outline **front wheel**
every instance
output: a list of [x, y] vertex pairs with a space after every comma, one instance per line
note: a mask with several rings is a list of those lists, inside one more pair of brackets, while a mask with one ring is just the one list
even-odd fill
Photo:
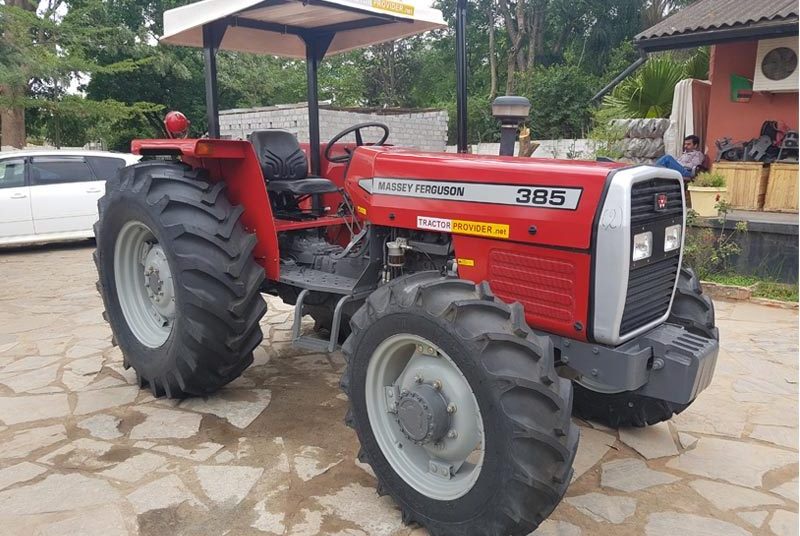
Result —
[[374, 292], [351, 320], [352, 333], [342, 348], [349, 363], [341, 382], [352, 403], [347, 422], [355, 428], [362, 446], [360, 458], [371, 465], [378, 479], [379, 492], [389, 493], [400, 505], [404, 521], [422, 524], [433, 536], [529, 534], [551, 513], [567, 489], [578, 444], [578, 430], [570, 421], [571, 383], [558, 377], [553, 365], [553, 348], [548, 338], [534, 336], [524, 322], [522, 306], [504, 304], [492, 296], [487, 286], [425, 272], [400, 278]]
[[[577, 417], [602, 423], [615, 428], [630, 427], [643, 427], [665, 421], [686, 409], [690, 404], [678, 404], [641, 395], [631, 391], [613, 392], [584, 379], [578, 379], [575, 383], [575, 400], [573, 411]], [[710, 298], [703, 294], [699, 280], [691, 268], [681, 268], [670, 315], [666, 322], [681, 325], [689, 332], [707, 338], [719, 340], [719, 334], [715, 324], [714, 306]]]
[[192, 395], [208, 395], [239, 376], [252, 361], [252, 352], [262, 339], [259, 320], [266, 311], [266, 304], [258, 291], [265, 272], [253, 259], [252, 252], [256, 242], [255, 236], [246, 232], [240, 221], [243, 210], [227, 201], [224, 183], [211, 184], [202, 172], [177, 163], [143, 162], [122, 170], [121, 175], [106, 182], [106, 194], [99, 202], [99, 220], [95, 227], [97, 248], [94, 256], [99, 276], [98, 287], [106, 309], [104, 314], [123, 353], [125, 367], [134, 367], [142, 386], [148, 385], [155, 396], [182, 397]]

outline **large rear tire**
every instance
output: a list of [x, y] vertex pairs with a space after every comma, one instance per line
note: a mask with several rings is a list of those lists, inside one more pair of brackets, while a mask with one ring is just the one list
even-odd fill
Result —
[[352, 333], [342, 348], [348, 364], [341, 383], [352, 404], [346, 422], [355, 429], [362, 446], [358, 457], [371, 465], [377, 477], [379, 493], [388, 493], [400, 505], [404, 521], [420, 523], [434, 536], [522, 535], [530, 533], [549, 515], [562, 498], [569, 483], [579, 435], [570, 418], [572, 391], [570, 381], [559, 378], [553, 366], [553, 349], [549, 338], [534, 335], [525, 323], [522, 306], [502, 303], [490, 293], [488, 285], [441, 277], [438, 273], [424, 272], [397, 279], [375, 291], [351, 319]]
[[202, 172], [177, 163], [143, 162], [122, 170], [120, 175], [106, 183], [106, 194], [99, 202], [99, 220], [95, 226], [97, 248], [94, 256], [99, 275], [98, 288], [105, 305], [104, 315], [123, 354], [125, 367], [134, 367], [142, 386], [148, 385], [155, 396], [179, 397], [208, 395], [239, 376], [253, 360], [252, 351], [263, 340], [259, 321], [266, 311], [266, 304], [259, 291], [265, 272], [254, 260], [252, 254], [257, 238], [245, 231], [240, 221], [244, 208], [231, 205], [226, 196], [224, 182], [210, 183]]
[[[614, 393], [599, 392], [590, 388], [591, 384], [583, 385], [579, 380], [574, 383], [574, 397], [573, 414], [578, 417], [597, 422], [616, 428], [631, 427], [643, 427], [665, 421], [682, 412], [691, 404], [678, 404], [648, 397], [630, 391]], [[714, 306], [710, 298], [702, 293], [701, 283], [691, 268], [681, 268], [670, 315], [666, 322], [681, 325], [688, 331], [697, 335], [718, 340], [719, 334], [715, 324]]]

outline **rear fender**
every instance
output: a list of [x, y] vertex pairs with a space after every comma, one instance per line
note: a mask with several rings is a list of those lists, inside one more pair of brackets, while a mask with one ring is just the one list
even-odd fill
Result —
[[195, 168], [207, 170], [212, 182], [224, 181], [227, 186], [228, 197], [233, 204], [238, 204], [244, 207], [242, 222], [247, 231], [255, 234], [258, 241], [254, 251], [254, 258], [265, 270], [267, 277], [275, 282], [279, 276], [279, 254], [276, 230], [264, 179], [259, 162], [249, 142], [238, 140], [196, 139], [155, 139], [132, 141], [132, 153], [148, 156], [165, 155], [180, 156], [182, 161]]

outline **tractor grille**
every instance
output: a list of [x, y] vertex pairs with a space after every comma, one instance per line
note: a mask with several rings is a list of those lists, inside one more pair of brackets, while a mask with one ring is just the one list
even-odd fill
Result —
[[[637, 183], [632, 187], [631, 196], [631, 226], [636, 227], [664, 218], [673, 217], [682, 214], [683, 209], [681, 192], [682, 186], [680, 182], [673, 179], [656, 178]], [[655, 206], [655, 196], [660, 193], [667, 194], [667, 205], [664, 210], [656, 211]]]
[[626, 298], [619, 334], [624, 335], [661, 317], [667, 312], [672, 296], [680, 259], [678, 255], [673, 255], [631, 270], [629, 280]]
[[569, 326], [574, 322], [576, 313], [575, 283], [576, 277], [576, 267], [570, 262], [535, 254], [523, 254], [494, 248], [489, 255], [489, 280], [492, 290], [496, 296], [505, 301], [511, 303], [518, 301], [524, 306], [527, 315], [540, 317]]
[[[662, 317], [668, 311], [679, 267], [679, 251], [663, 254], [663, 236], [665, 227], [683, 218], [683, 208], [681, 190], [683, 184], [673, 179], [656, 178], [634, 184], [631, 193], [631, 235], [645, 231], [652, 231], [655, 239], [653, 257], [645, 264], [631, 267], [624, 309], [619, 332], [623, 336]], [[657, 194], [666, 194], [667, 204], [663, 210], [656, 210], [656, 198]]]

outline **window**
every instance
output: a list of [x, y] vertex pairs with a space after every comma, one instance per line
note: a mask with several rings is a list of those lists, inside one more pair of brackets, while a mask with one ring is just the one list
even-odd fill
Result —
[[24, 159], [21, 158], [17, 159], [8, 159], [0, 161], [0, 188], [12, 188], [25, 186], [24, 163]]
[[83, 157], [75, 156], [43, 156], [39, 157], [33, 157], [31, 161], [31, 177], [32, 185], [38, 185], [90, 181], [95, 179], [88, 165]]
[[107, 180], [113, 178], [120, 169], [126, 166], [125, 160], [121, 158], [105, 157], [101, 157], [89, 156], [87, 159], [97, 179], [102, 180]]

